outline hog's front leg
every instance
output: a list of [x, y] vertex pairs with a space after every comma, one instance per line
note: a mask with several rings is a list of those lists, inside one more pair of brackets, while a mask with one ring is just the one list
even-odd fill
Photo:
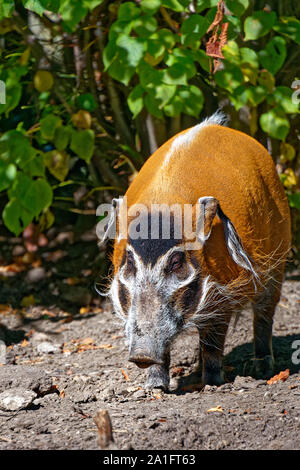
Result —
[[144, 388], [148, 389], [159, 388], [165, 391], [169, 389], [170, 379], [169, 375], [170, 357], [170, 353], [167, 353], [164, 360], [164, 365], [159, 365], [155, 364], [149, 367], [148, 377]]
[[218, 386], [224, 384], [223, 359], [223, 351], [226, 333], [227, 331], [230, 317], [224, 319], [224, 323], [219, 325], [212, 326], [205, 332], [202, 343], [202, 381], [203, 385], [216, 385]]

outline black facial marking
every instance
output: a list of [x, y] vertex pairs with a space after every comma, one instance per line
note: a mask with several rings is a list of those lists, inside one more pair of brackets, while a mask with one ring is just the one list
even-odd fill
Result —
[[123, 283], [119, 281], [119, 283], [118, 294], [120, 303], [125, 313], [126, 313], [129, 307], [130, 301], [130, 297], [128, 289], [127, 289]]
[[199, 285], [199, 279], [197, 278], [189, 284], [184, 290], [183, 294], [181, 298], [181, 303], [184, 310], [187, 311], [193, 307], [196, 303], [198, 299]]
[[[128, 241], [140, 257], [141, 257], [145, 264], [149, 264], [154, 265], [159, 257], [164, 254], [173, 247], [182, 243], [181, 239], [175, 237], [175, 226], [174, 219], [171, 214], [170, 221], [170, 233], [168, 238], [163, 238], [163, 229], [162, 214], [160, 213], [158, 218], [152, 219], [150, 214], [147, 214], [147, 220], [139, 224], [147, 227], [147, 237], [145, 238], [140, 237], [136, 239], [131, 238], [130, 231]], [[158, 238], [151, 239], [151, 233], [158, 233]]]

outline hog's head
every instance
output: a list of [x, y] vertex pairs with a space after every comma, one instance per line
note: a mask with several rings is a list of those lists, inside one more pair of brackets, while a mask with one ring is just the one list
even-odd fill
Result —
[[114, 257], [114, 275], [110, 290], [110, 296], [116, 313], [124, 320], [129, 349], [129, 359], [142, 369], [155, 364], [160, 365], [165, 364], [172, 341], [187, 325], [194, 323], [190, 320], [198, 317], [198, 324], [194, 322], [196, 326], [201, 327], [201, 313], [205, 314], [210, 285], [208, 268], [205, 264], [204, 250], [212, 232], [213, 224], [222, 233], [223, 243], [221, 248], [227, 251], [226, 255], [234, 263], [256, 275], [252, 265], [232, 224], [222, 211], [217, 200], [212, 197], [205, 197], [197, 200], [197, 211], [192, 210], [196, 218], [193, 225], [195, 236], [193, 244], [187, 242], [182, 225], [182, 217], [172, 213], [167, 224], [168, 231], [164, 229], [165, 217], [164, 212], [147, 213], [140, 217], [137, 224], [128, 224], [127, 236], [115, 240]]

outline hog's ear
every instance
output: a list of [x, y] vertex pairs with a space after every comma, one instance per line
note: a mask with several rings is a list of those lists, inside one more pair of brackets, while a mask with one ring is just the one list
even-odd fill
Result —
[[102, 220], [97, 224], [96, 231], [98, 237], [100, 241], [99, 242], [100, 246], [107, 238], [114, 239], [116, 235], [116, 223], [118, 212], [123, 198], [116, 199], [118, 198], [113, 198], [111, 204], [101, 204], [97, 209], [96, 216], [104, 216]]
[[251, 272], [256, 280], [258, 280], [258, 275], [254, 269], [253, 262], [247, 254], [244, 248], [241, 240], [233, 224], [227, 216], [225, 215], [220, 206], [218, 200], [213, 197], [204, 197], [198, 199], [199, 209], [199, 216], [198, 214], [196, 229], [198, 238], [203, 245], [210, 235], [214, 218], [217, 215], [223, 224], [224, 230], [225, 241], [229, 254], [236, 264]]
[[202, 244], [203, 245], [209, 237], [211, 233], [212, 225], [214, 219], [216, 215], [219, 204], [218, 200], [213, 197], [203, 197], [198, 199], [196, 207], [196, 231], [197, 237]]

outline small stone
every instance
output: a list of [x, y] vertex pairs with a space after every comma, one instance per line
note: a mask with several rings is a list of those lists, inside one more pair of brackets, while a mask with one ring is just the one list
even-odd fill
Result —
[[15, 388], [4, 391], [0, 395], [0, 409], [7, 411], [16, 411], [27, 408], [33, 401], [37, 396], [37, 394], [31, 390], [28, 390], [20, 388]]
[[113, 388], [107, 388], [102, 392], [101, 397], [104, 401], [111, 401], [115, 396], [115, 392]]
[[244, 376], [236, 376], [236, 377], [233, 383], [233, 387], [239, 389], [254, 389], [266, 383], [266, 381], [262, 380], [257, 380], [250, 376], [242, 377]]
[[36, 345], [42, 342], [49, 342], [49, 335], [48, 337], [45, 333], [39, 332], [34, 332], [31, 337], [31, 340], [32, 344]]
[[37, 346], [37, 351], [42, 354], [53, 354], [60, 351], [60, 345], [51, 343], [46, 341], [43, 342], [39, 343]]
[[12, 256], [22, 256], [25, 252], [25, 248], [21, 245], [17, 245], [13, 247], [12, 252]]
[[203, 389], [203, 392], [213, 392], [217, 390], [217, 386], [213, 385], [205, 385]]
[[147, 396], [145, 391], [143, 390], [139, 390], [135, 391], [132, 395], [132, 398], [134, 398], [138, 400], [141, 399], [146, 398], [146, 396]]
[[42, 267], [38, 267], [29, 270], [26, 276], [26, 280], [29, 282], [34, 283], [39, 282], [45, 278], [46, 276], [46, 272], [44, 268]]

